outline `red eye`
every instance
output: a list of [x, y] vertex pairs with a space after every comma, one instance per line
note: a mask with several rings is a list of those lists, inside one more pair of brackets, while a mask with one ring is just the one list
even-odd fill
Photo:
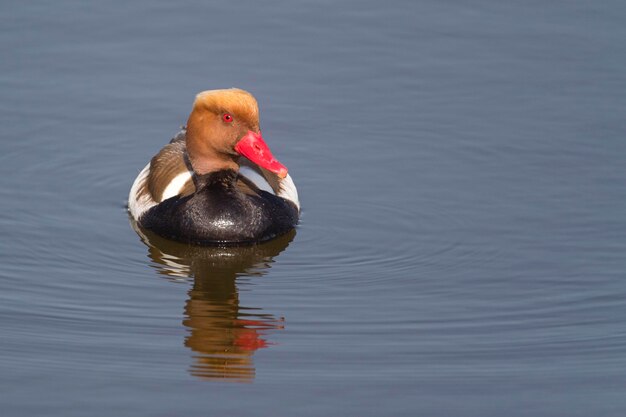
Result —
[[230, 114], [226, 113], [222, 116], [224, 122], [229, 123], [231, 123], [233, 121], [233, 117]]

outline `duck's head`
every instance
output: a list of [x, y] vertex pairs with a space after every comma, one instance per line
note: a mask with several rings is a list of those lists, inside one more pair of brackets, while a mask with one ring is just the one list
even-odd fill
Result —
[[205, 91], [197, 95], [187, 124], [186, 145], [190, 161], [194, 170], [198, 174], [204, 174], [223, 169], [232, 169], [236, 170], [240, 167], [237, 162], [240, 156], [244, 156], [256, 164], [282, 178], [287, 176], [287, 168], [274, 158], [269, 148], [261, 136], [259, 125], [258, 105], [255, 98], [248, 92], [238, 89], [225, 89]]

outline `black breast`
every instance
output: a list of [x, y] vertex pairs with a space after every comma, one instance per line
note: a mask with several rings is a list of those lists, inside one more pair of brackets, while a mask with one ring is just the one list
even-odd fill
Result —
[[268, 240], [285, 233], [296, 226], [298, 219], [298, 211], [294, 204], [282, 198], [261, 190], [252, 194], [242, 193], [236, 185], [237, 173], [230, 169], [194, 177], [197, 192], [187, 197], [173, 197], [148, 210], [139, 220], [140, 225], [164, 237], [180, 241], [198, 244], [209, 245], [252, 243]]

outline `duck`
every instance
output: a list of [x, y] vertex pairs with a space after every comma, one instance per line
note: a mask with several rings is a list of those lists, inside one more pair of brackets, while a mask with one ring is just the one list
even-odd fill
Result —
[[296, 227], [300, 216], [300, 204], [296, 187], [286, 167], [274, 157], [260, 130], [258, 102], [252, 94], [244, 90], [233, 88], [204, 91], [196, 95], [186, 126], [147, 163], [133, 182], [128, 199], [128, 212], [138, 226], [167, 239], [193, 244], [208, 246], [251, 244], [267, 241], [285, 234]]

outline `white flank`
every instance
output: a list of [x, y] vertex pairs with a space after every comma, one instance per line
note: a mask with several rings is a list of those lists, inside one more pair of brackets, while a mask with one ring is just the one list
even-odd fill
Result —
[[274, 194], [275, 193], [271, 186], [256, 166], [246, 160], [242, 159], [242, 164], [241, 162], [239, 173], [241, 175], [249, 180], [260, 189], [267, 192]]
[[161, 199], [163, 201], [170, 198], [180, 194], [181, 191], [186, 182], [191, 178], [191, 174], [189, 171], [185, 171], [185, 172], [178, 174], [167, 186], [163, 192]]
[[145, 193], [139, 196], [139, 191], [147, 180], [150, 170], [150, 163], [148, 163], [139, 174], [135, 180], [131, 188], [128, 199], [128, 208], [131, 215], [137, 221], [141, 215], [150, 208], [157, 204], [151, 197], [149, 193]]
[[292, 201], [297, 207], [300, 212], [300, 204], [296, 187], [292, 179], [289, 174], [283, 179], [279, 180], [280, 188], [278, 195], [279, 196], [288, 200]]
[[[253, 183], [260, 189], [275, 195], [277, 194], [264, 176], [257, 165], [245, 158], [240, 158], [240, 175], [244, 176]], [[283, 179], [278, 179], [279, 187], [278, 193], [277, 195], [293, 202], [300, 211], [300, 204], [296, 187], [289, 174]]]

